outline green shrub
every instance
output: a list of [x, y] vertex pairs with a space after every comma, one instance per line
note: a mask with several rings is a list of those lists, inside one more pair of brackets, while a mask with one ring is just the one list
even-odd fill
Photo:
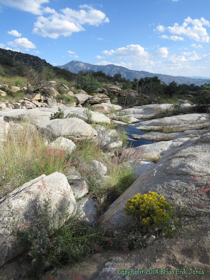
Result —
[[55, 119], [63, 119], [64, 117], [64, 113], [58, 106], [58, 111], [60, 111], [53, 114], [51, 114], [50, 120]]
[[59, 98], [57, 99], [62, 100], [67, 103], [71, 103], [76, 102], [76, 99], [75, 98], [71, 96], [66, 96], [62, 95], [57, 97]]
[[21, 87], [25, 86], [24, 85], [24, 82], [20, 79], [16, 79], [15, 81], [15, 85]]
[[4, 76], [5, 74], [3, 67], [0, 65], [0, 75]]
[[141, 221], [142, 225], [146, 227], [146, 228], [150, 228], [151, 227], [155, 229], [158, 228], [164, 228], [169, 221], [170, 217], [171, 217], [173, 208], [169, 203], [164, 200], [164, 197], [154, 192], [149, 192], [148, 194], [140, 195], [139, 193], [133, 197], [128, 200], [125, 208], [126, 214], [131, 215], [135, 217]]
[[204, 85], [200, 92], [199, 91], [199, 95], [195, 98], [195, 103], [197, 104], [196, 108], [197, 112], [201, 113], [205, 113], [209, 112], [210, 100], [210, 85]]
[[79, 78], [79, 83], [78, 88], [80, 88], [87, 92], [89, 94], [94, 93], [97, 89], [101, 87], [101, 85], [94, 77], [90, 76], [83, 76]]
[[55, 87], [58, 92], [62, 95], [66, 93], [66, 92], [60, 85], [56, 85], [56, 87]]

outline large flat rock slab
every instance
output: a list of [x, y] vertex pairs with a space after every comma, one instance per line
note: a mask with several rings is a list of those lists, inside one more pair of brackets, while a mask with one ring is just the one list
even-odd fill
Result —
[[184, 137], [186, 138], [180, 138], [168, 141], [164, 141], [156, 142], [155, 143], [142, 145], [134, 148], [129, 148], [125, 150], [128, 152], [133, 152], [137, 151], [141, 154], [141, 158], [144, 159], [150, 160], [154, 162], [158, 161], [163, 153], [175, 147], [182, 145], [182, 144], [190, 139], [189, 137]]
[[[135, 107], [122, 110], [121, 113], [125, 113], [132, 117], [145, 120], [153, 118], [160, 114], [168, 112], [172, 112], [174, 109], [174, 108], [173, 104], [149, 104], [151, 105], [135, 106]], [[184, 110], [186, 110], [194, 106], [190, 104], [182, 104], [181, 107]]]
[[96, 104], [91, 106], [97, 111], [103, 113], [109, 113], [114, 110], [114, 111], [118, 111], [122, 110], [122, 107], [121, 106], [109, 103], [99, 103], [101, 104]]
[[164, 196], [165, 199], [174, 206], [177, 205], [182, 207], [186, 207], [186, 211], [184, 215], [194, 217], [198, 216], [201, 214], [210, 214], [210, 192], [208, 188], [210, 181], [210, 169], [209, 165], [210, 151], [210, 132], [197, 139], [191, 139], [183, 143], [181, 146], [170, 149], [161, 157], [156, 166], [140, 176], [109, 208], [102, 218], [102, 225], [109, 228], [118, 228], [129, 224], [131, 217], [125, 214], [125, 205], [128, 199], [139, 193], [144, 195], [150, 191], [156, 192]]
[[153, 132], [146, 133], [142, 135], [140, 135], [132, 134], [133, 138], [136, 139], [144, 139], [158, 141], [165, 141], [172, 140], [178, 138], [184, 138], [188, 137], [193, 138], [198, 137], [209, 132], [206, 130], [186, 130], [188, 131], [180, 132], [171, 133]]
[[209, 127], [210, 125], [210, 115], [208, 114], [200, 113], [192, 113], [194, 114], [176, 115], [178, 116], [167, 117], [151, 120], [146, 121], [140, 125], [137, 129], [150, 131], [151, 130], [157, 131], [168, 130], [175, 130], [179, 132], [185, 131], [187, 130], [191, 130]]
[[[88, 121], [88, 117], [86, 113], [87, 108], [80, 108], [70, 107], [63, 105], [61, 106], [56, 106], [44, 108], [26, 109], [12, 109], [0, 111], [0, 117], [4, 117], [4, 120], [8, 122], [8, 121], [12, 121], [17, 122], [23, 120], [28, 121], [33, 124], [41, 123], [49, 121], [52, 114], [58, 112], [58, 108], [62, 108], [61, 109], [64, 113], [64, 117], [68, 114], [76, 114], [81, 117], [84, 121]], [[93, 122], [98, 123], [102, 122], [109, 123], [110, 123], [110, 119], [103, 114], [102, 113], [90, 111], [91, 113]]]

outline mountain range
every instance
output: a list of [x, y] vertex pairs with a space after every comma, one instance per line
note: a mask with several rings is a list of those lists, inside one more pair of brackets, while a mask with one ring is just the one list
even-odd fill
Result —
[[81, 71], [90, 71], [90, 70], [95, 72], [100, 71], [104, 72], [107, 75], [113, 76], [116, 74], [121, 74], [121, 76], [132, 81], [133, 79], [137, 78], [139, 79], [147, 77], [152, 77], [156, 76], [162, 81], [167, 84], [169, 84], [174, 81], [178, 84], [186, 84], [188, 85], [193, 84], [197, 86], [200, 86], [206, 84], [210, 84], [210, 79], [205, 78], [205, 79], [177, 76], [173, 76], [161, 74], [157, 74], [144, 71], [128, 70], [130, 69], [120, 66], [118, 66], [111, 64], [105, 66], [99, 65], [95, 65], [74, 60], [64, 65], [58, 67], [69, 71], [76, 74]]
[[127, 68], [121, 66], [117, 66], [112, 64], [104, 66], [102, 65], [95, 65], [74, 60], [64, 65], [55, 67], [50, 64], [43, 59], [39, 58], [39, 57], [10, 50], [0, 48], [0, 64], [12, 66], [12, 61], [19, 63], [23, 65], [30, 66], [35, 69], [39, 71], [44, 67], [52, 68], [57, 75], [61, 74], [69, 78], [75, 78], [75, 74], [81, 71], [90, 71], [90, 70], [95, 72], [100, 71], [104, 72], [107, 75], [113, 76], [116, 74], [121, 74], [121, 76], [132, 81], [133, 79], [137, 78], [139, 79], [147, 77], [152, 77], [156, 76], [162, 81], [167, 84], [169, 84], [174, 81], [178, 84], [186, 84], [188, 85], [193, 84], [199, 86], [206, 84], [210, 84], [210, 79], [206, 78], [198, 77], [190, 77], [174, 76], [152, 73], [144, 71], [140, 71], [130, 70]]

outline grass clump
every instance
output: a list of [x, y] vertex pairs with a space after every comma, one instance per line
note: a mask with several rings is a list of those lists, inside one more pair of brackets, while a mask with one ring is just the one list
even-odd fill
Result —
[[29, 265], [27, 273], [28, 279], [35, 280], [40, 280], [45, 271], [50, 270], [52, 275], [57, 276], [57, 270], [68, 263], [76, 263], [82, 260], [87, 254], [93, 254], [96, 250], [96, 244], [100, 249], [103, 244], [104, 232], [100, 227], [96, 228], [92, 227], [86, 223], [80, 218], [79, 213], [73, 215], [70, 219], [66, 219], [67, 213], [63, 213], [63, 219], [67, 221], [57, 229], [53, 224], [53, 220], [52, 216], [56, 216], [56, 213], [51, 214], [50, 205], [50, 201], [49, 199], [45, 201], [44, 206], [40, 214], [39, 223], [36, 228], [28, 222], [19, 223], [15, 225], [17, 230], [17, 237], [27, 252], [28, 250], [28, 255]]

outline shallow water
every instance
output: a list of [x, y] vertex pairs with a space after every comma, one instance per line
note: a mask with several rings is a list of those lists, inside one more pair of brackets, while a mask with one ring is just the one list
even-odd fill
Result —
[[145, 121], [140, 121], [140, 122], [133, 125], [126, 125], [118, 124], [118, 127], [120, 131], [125, 130], [126, 132], [126, 134], [129, 138], [128, 142], [127, 147], [131, 147], [129, 146], [132, 145], [132, 147], [137, 147], [146, 144], [150, 144], [155, 142], [156, 141], [143, 139], [137, 140], [133, 140], [133, 136], [132, 138], [131, 134], [135, 134], [142, 135], [146, 133], [145, 131], [140, 130], [135, 127], [138, 127], [140, 124], [141, 123]]

